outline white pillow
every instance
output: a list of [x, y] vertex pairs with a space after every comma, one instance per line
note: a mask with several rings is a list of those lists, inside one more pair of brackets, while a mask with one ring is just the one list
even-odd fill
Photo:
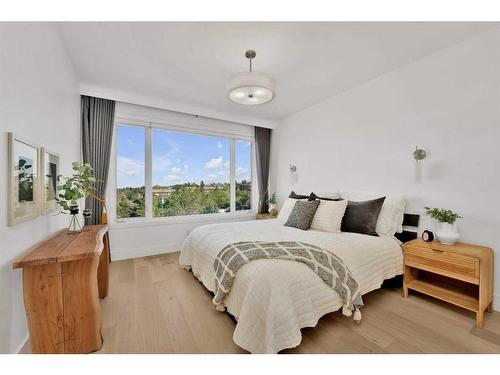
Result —
[[[396, 233], [401, 233], [403, 230], [402, 226], [406, 202], [403, 197], [387, 195], [382, 206], [377, 222], [376, 229], [377, 234], [382, 235], [392, 236]], [[342, 192], [341, 195], [343, 199], [354, 201], [360, 201], [376, 199], [385, 196], [382, 194], [374, 193], [346, 192]]]
[[401, 233], [403, 229], [402, 225], [404, 217], [404, 212], [406, 203], [404, 199], [397, 197], [387, 196], [384, 201], [378, 218], [376, 228], [376, 232], [380, 235], [385, 235], [392, 236], [396, 233]]
[[336, 233], [340, 231], [342, 220], [346, 210], [348, 202], [347, 200], [335, 201], [330, 201], [320, 200], [320, 203], [316, 211], [311, 224], [310, 229], [320, 231]]
[[308, 199], [299, 199], [287, 198], [287, 199], [283, 205], [280, 210], [277, 218], [280, 222], [285, 223], [287, 220], [294, 207], [296, 202], [300, 200], [301, 201], [305, 201]]

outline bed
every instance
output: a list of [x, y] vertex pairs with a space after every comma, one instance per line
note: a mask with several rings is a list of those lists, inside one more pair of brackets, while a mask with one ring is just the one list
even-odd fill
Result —
[[[302, 338], [300, 329], [306, 327], [314, 327], [323, 315], [340, 309], [343, 303], [339, 295], [325, 284], [315, 273], [304, 264], [287, 260], [271, 259], [259, 259], [244, 265], [238, 272], [231, 289], [224, 301], [227, 311], [235, 317], [237, 321], [233, 339], [238, 346], [252, 353], [276, 353], [284, 349], [294, 347], [300, 344]], [[333, 233], [310, 230], [306, 231], [284, 226], [278, 219], [206, 225], [193, 230], [184, 243], [179, 260], [180, 265], [192, 271], [208, 290], [214, 292], [215, 288], [213, 267], [216, 256], [226, 245], [241, 241], [300, 241], [331, 250], [344, 261], [358, 282], [362, 295], [379, 288], [385, 280], [403, 273], [403, 256], [400, 241], [391, 236], [371, 236], [354, 233]]]

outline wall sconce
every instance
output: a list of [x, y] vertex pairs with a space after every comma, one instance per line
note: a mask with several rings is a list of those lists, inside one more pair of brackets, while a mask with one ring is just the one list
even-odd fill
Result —
[[294, 165], [290, 164], [289, 168], [290, 172], [290, 184], [293, 185], [297, 183], [297, 167]]
[[426, 156], [426, 151], [422, 149], [419, 149], [417, 145], [416, 148], [414, 152], [413, 151], [413, 156], [417, 163], [421, 160], [423, 160]]
[[422, 181], [422, 172], [421, 167], [419, 161], [425, 159], [426, 155], [426, 151], [422, 149], [419, 149], [417, 145], [416, 148], [414, 152], [413, 153], [413, 157], [416, 161], [415, 166], [415, 180], [418, 181]]

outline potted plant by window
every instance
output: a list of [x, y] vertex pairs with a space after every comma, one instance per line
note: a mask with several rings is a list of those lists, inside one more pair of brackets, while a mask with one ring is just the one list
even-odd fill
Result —
[[268, 210], [271, 216], [277, 216], [277, 198], [276, 193], [274, 193], [269, 197], [268, 202], [267, 202], [269, 207]]
[[79, 205], [78, 201], [83, 198], [90, 196], [94, 197], [100, 201], [103, 201], [94, 195], [95, 186], [96, 180], [93, 174], [93, 169], [89, 163], [81, 164], [77, 162], [72, 162], [73, 176], [65, 177], [59, 174], [57, 187], [58, 193], [56, 197], [57, 204], [62, 208], [62, 213], [69, 213], [71, 216], [68, 232], [70, 234], [75, 234], [82, 231], [82, 226], [78, 218], [79, 209]]
[[449, 245], [453, 245], [459, 239], [459, 235], [457, 231], [455, 223], [457, 219], [462, 218], [460, 215], [450, 210], [439, 208], [435, 208], [425, 207], [426, 214], [432, 218], [438, 221], [438, 229], [436, 233], [437, 239], [443, 244]]

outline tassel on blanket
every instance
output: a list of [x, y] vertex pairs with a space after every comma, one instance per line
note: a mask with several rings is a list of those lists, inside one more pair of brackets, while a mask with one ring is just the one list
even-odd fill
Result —
[[225, 306], [222, 304], [217, 304], [216, 306], [216, 310], [220, 312], [224, 312], [225, 310]]
[[356, 308], [353, 315], [353, 311], [349, 309], [347, 305], [344, 305], [342, 309], [342, 312], [344, 316], [349, 317], [353, 316], [353, 320], [357, 322], [359, 324], [362, 318], [361, 312], [360, 312], [359, 308], [356, 307]]
[[362, 315], [359, 309], [357, 307], [354, 313], [353, 320], [355, 321], [359, 324], [362, 318]]
[[347, 306], [348, 305], [344, 305], [342, 309], [342, 313], [343, 315], [348, 317], [352, 316], [353, 313], [352, 312]]

